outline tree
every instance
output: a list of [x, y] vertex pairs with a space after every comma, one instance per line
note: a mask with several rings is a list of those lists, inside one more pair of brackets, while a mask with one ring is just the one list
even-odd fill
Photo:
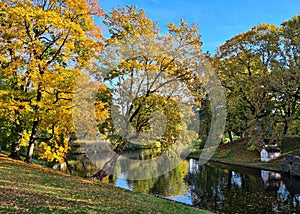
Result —
[[233, 38], [220, 47], [212, 61], [222, 81], [223, 85], [227, 90], [227, 95], [229, 114], [227, 128], [229, 132], [229, 137], [232, 130], [235, 135], [252, 138], [254, 145], [266, 138], [273, 141], [279, 140], [283, 137], [289, 134], [298, 135], [300, 131], [296, 128], [299, 123], [299, 65], [299, 14], [295, 17], [284, 22], [281, 27], [273, 25], [263, 24], [259, 25], [244, 33], [238, 35]]
[[277, 63], [277, 66], [273, 69], [272, 74], [271, 84], [270, 91], [272, 91], [276, 104], [277, 125], [281, 127], [282, 132], [284, 136], [288, 135], [289, 133], [295, 135], [299, 135], [299, 131], [295, 131], [298, 130], [290, 126], [299, 127], [300, 107], [299, 99], [300, 97], [300, 87], [299, 89], [300, 75], [299, 65], [300, 61], [300, 41], [299, 37], [300, 27], [300, 16], [298, 15], [282, 23], [282, 30], [280, 59], [280, 63]]
[[[197, 27], [193, 25], [189, 25], [182, 19], [179, 25], [171, 24], [167, 25], [168, 31], [167, 35], [161, 37], [157, 24], [146, 17], [143, 10], [136, 11], [136, 6], [127, 6], [127, 8], [120, 8], [105, 15], [104, 22], [107, 26], [111, 36], [106, 42], [106, 49], [102, 53], [98, 59], [101, 63], [101, 67], [95, 70], [95, 77], [99, 80], [107, 83], [108, 87], [113, 89], [112, 96], [115, 106], [112, 110], [113, 118], [116, 124], [123, 124], [119, 128], [122, 133], [116, 130], [117, 127], [112, 128], [118, 134], [122, 136], [121, 141], [138, 138], [142, 132], [150, 132], [151, 127], [149, 123], [154, 112], [161, 111], [167, 119], [167, 127], [165, 133], [164, 140], [169, 141], [175, 139], [179, 132], [183, 115], [176, 115], [176, 106], [186, 98], [190, 98], [192, 94], [194, 98], [189, 100], [189, 104], [196, 103], [197, 97], [204, 96], [194, 89], [199, 86], [202, 82], [199, 77], [197, 67], [201, 65], [202, 56], [200, 36], [197, 31]], [[133, 130], [130, 130], [130, 125]]]
[[257, 129], [262, 134], [261, 138], [269, 137], [269, 129], [273, 128], [272, 123], [273, 118], [272, 116], [275, 103], [271, 92], [269, 88], [270, 84], [270, 78], [272, 74], [273, 68], [277, 66], [280, 49], [280, 43], [281, 29], [275, 25], [261, 24], [244, 33], [242, 33], [229, 40], [217, 50], [216, 54], [212, 60], [224, 87], [226, 88], [227, 92], [228, 119], [227, 128], [230, 137], [231, 131], [236, 135], [243, 137], [257, 136]]
[[[198, 118], [192, 106], [200, 106], [199, 99], [205, 96], [204, 88], [208, 81], [209, 74], [205, 73], [203, 65], [205, 61], [201, 51], [201, 42], [196, 25], [190, 25], [182, 19], [179, 24], [172, 23], [166, 26], [168, 30], [163, 36], [160, 31], [157, 23], [153, 23], [145, 14], [143, 10], [137, 11], [135, 6], [126, 5], [126, 8], [115, 9], [105, 15], [104, 22], [111, 36], [105, 40], [105, 49], [95, 61], [95, 66], [91, 66], [91, 72], [97, 80], [105, 83], [110, 90], [112, 99], [110, 107], [110, 117], [112, 121], [108, 130], [110, 141], [114, 140], [114, 150], [120, 155], [129, 143], [148, 143], [159, 142], [163, 148], [168, 149], [175, 145], [188, 147], [196, 140], [198, 135], [199, 123], [191, 123]], [[107, 175], [101, 171], [94, 175], [101, 180], [101, 175]]]
[[7, 134], [13, 137], [11, 157], [20, 158], [18, 151], [20, 140], [26, 132], [29, 136], [26, 161], [31, 162], [35, 144], [40, 143], [48, 152], [50, 146], [53, 150], [67, 147], [68, 132], [72, 131], [71, 116], [71, 100], [73, 93], [73, 85], [82, 68], [88, 63], [90, 58], [103, 46], [100, 42], [101, 34], [100, 28], [94, 24], [93, 16], [100, 16], [102, 12], [98, 5], [97, 1], [87, 1], [83, 0], [75, 1], [49, 0], [26, 1], [11, 1], [7, 0], [1, 2], [1, 13], [0, 17], [1, 27], [0, 44], [1, 48], [0, 65], [1, 89], [1, 112], [11, 111], [3, 121], [12, 128], [7, 130]]

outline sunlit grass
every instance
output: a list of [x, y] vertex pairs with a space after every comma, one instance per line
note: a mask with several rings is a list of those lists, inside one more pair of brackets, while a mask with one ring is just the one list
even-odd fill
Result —
[[[246, 142], [238, 141], [239, 142], [235, 142], [229, 143], [219, 146], [212, 158], [211, 160], [226, 163], [238, 165], [251, 167], [272, 170], [280, 170], [281, 168], [281, 163], [283, 159], [283, 157], [279, 159], [275, 160], [273, 160], [267, 163], [263, 162], [260, 161], [260, 152], [256, 150], [248, 150], [246, 144]], [[290, 151], [287, 153], [292, 153], [292, 152], [289, 145], [285, 145], [282, 155], [286, 154], [283, 152]], [[196, 158], [201, 157], [201, 152], [195, 152], [190, 155], [190, 157], [194, 157]]]
[[0, 213], [205, 213], [207, 212], [178, 203], [172, 202], [151, 196], [122, 189], [109, 185], [102, 184], [99, 182], [63, 174], [36, 164], [27, 164], [22, 161], [16, 161], [9, 158], [5, 155], [0, 155]]

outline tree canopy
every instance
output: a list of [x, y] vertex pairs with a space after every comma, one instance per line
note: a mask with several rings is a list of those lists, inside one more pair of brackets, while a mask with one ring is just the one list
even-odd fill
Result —
[[281, 139], [288, 134], [299, 135], [296, 127], [299, 122], [299, 43], [298, 35], [299, 31], [299, 15], [278, 26], [267, 24], [261, 24], [244, 33], [242, 33], [227, 41], [224, 45], [220, 46], [212, 60], [217, 73], [221, 79], [223, 85], [227, 91], [227, 105], [229, 114], [228, 117], [227, 130], [235, 135], [252, 139], [254, 144], [258, 147], [258, 143], [265, 139], [271, 140], [275, 142]]
[[[210, 130], [217, 129], [211, 124], [221, 124], [218, 119], [217, 109], [225, 108], [225, 104], [219, 98], [211, 99], [211, 95], [222, 97], [212, 85], [218, 81], [212, 77], [215, 70], [225, 89], [228, 114], [226, 128], [226, 136], [232, 141], [237, 138], [248, 139], [251, 149], [258, 148], [260, 141], [266, 139], [276, 142], [288, 135], [299, 136], [300, 102], [300, 75], [299, 68], [300, 59], [299, 14], [279, 25], [260, 24], [247, 31], [235, 36], [219, 47], [214, 56], [202, 54], [202, 43], [197, 24], [188, 24], [183, 18], [177, 23], [170, 23], [161, 29], [158, 22], [153, 22], [142, 9], [129, 5], [104, 13], [95, 0], [79, 0], [75, 2], [70, 0], [2, 0], [0, 7], [0, 146], [11, 151], [10, 157], [20, 159], [20, 151], [26, 155], [26, 161], [31, 163], [33, 154], [50, 162], [54, 161], [63, 162], [69, 149], [70, 133], [78, 131], [77, 137], [95, 136], [99, 133], [117, 149], [124, 148], [131, 142], [145, 144], [154, 142], [166, 149], [178, 144], [191, 144], [199, 138], [209, 139]], [[108, 29], [108, 37], [103, 37], [100, 26], [94, 23], [97, 17], [102, 18], [104, 26]], [[79, 130], [74, 126], [73, 121], [76, 116], [81, 117]], [[92, 115], [79, 109], [93, 109]], [[96, 87], [91, 97], [88, 91]], [[96, 121], [97, 126], [91, 126], [91, 121]], [[220, 138], [222, 134], [212, 133]], [[80, 101], [79, 107], [73, 104]], [[77, 116], [74, 109], [80, 110]], [[101, 83], [96, 85], [92, 82], [97, 81]]]
[[0, 54], [1, 121], [3, 125], [1, 131], [1, 138], [8, 139], [3, 143], [11, 146], [11, 157], [20, 158], [19, 150], [21, 141], [28, 145], [26, 162], [31, 162], [35, 143], [40, 149], [41, 155], [49, 160], [56, 159], [61, 162], [68, 148], [68, 133], [72, 131], [71, 112], [71, 102], [74, 82], [84, 66], [88, 63], [90, 58], [102, 47], [100, 27], [94, 24], [93, 16], [100, 16], [102, 12], [98, 5], [97, 1], [64, 1], [60, 0], [14, 1], [1, 1], [0, 18], [1, 25], [0, 36], [1, 56]]

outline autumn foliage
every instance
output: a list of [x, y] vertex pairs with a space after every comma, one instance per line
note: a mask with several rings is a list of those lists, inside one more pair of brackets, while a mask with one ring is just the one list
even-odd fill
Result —
[[102, 34], [99, 26], [95, 25], [93, 16], [101, 16], [102, 12], [96, 1], [87, 1], [83, 0], [75, 1], [48, 0], [26, 1], [1, 1], [0, 28], [0, 40], [1, 52], [0, 56], [1, 100], [1, 138], [5, 140], [4, 145], [11, 145], [11, 156], [19, 159], [20, 141], [24, 142], [28, 146], [26, 162], [31, 162], [34, 146], [38, 144], [40, 156], [50, 161], [54, 159], [61, 162], [68, 148], [68, 133], [73, 130], [71, 119], [71, 100], [74, 93], [73, 86], [76, 79], [84, 66], [88, 63], [90, 58], [103, 46], [100, 40]]
[[[201, 37], [197, 25], [189, 24], [182, 19], [178, 24], [171, 23], [160, 29], [157, 23], [148, 18], [143, 10], [133, 6], [120, 7], [104, 14], [97, 0], [0, 0], [0, 145], [5, 149], [11, 149], [11, 156], [20, 160], [20, 152], [26, 155], [26, 161], [31, 163], [33, 154], [50, 162], [63, 162], [69, 147], [70, 133], [74, 132], [72, 113], [72, 100], [79, 92], [75, 90], [75, 85], [82, 72], [101, 82], [96, 97], [93, 101], [94, 114], [100, 133], [109, 140], [125, 141], [130, 134], [121, 134], [116, 131], [118, 127], [113, 124], [112, 114], [116, 106], [113, 101], [120, 106], [123, 96], [120, 86], [130, 88], [132, 100], [127, 101], [126, 127], [131, 125], [136, 137], [141, 132], [151, 132], [151, 116], [156, 110], [166, 115], [167, 127], [161, 139], [166, 147], [175, 143], [180, 133], [187, 139], [201, 135], [201, 130], [192, 133], [187, 129], [193, 126], [193, 121], [184, 118], [183, 112], [191, 118], [205, 120], [207, 131], [209, 127], [211, 112], [206, 86], [210, 80], [201, 70], [207, 60], [211, 62], [226, 91], [226, 96], [228, 113], [226, 134], [228, 138], [250, 138], [250, 147], [254, 148], [258, 142], [266, 138], [277, 141], [288, 135], [299, 135], [299, 121], [300, 43], [299, 36], [300, 20], [299, 15], [284, 22], [281, 26], [262, 24], [255, 26], [250, 30], [234, 37], [218, 48], [214, 56], [203, 57]], [[178, 107], [178, 102], [183, 100], [185, 90], [195, 97], [189, 101], [195, 108]], [[108, 38], [103, 36], [99, 25], [95, 24], [95, 18], [103, 17], [103, 23], [108, 29]], [[161, 82], [154, 82], [163, 76], [162, 73], [173, 77]], [[164, 88], [167, 84], [171, 85], [168, 91]], [[117, 49], [123, 44], [123, 50]], [[92, 64], [96, 69], [89, 69]], [[181, 83], [187, 87], [179, 87]]]

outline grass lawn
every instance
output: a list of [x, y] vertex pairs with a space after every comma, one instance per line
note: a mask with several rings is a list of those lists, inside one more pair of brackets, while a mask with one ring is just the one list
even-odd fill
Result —
[[27, 164], [22, 161], [18, 161], [10, 159], [5, 154], [0, 154], [0, 213], [210, 213], [178, 203], [162, 199], [149, 195], [133, 192], [115, 187], [110, 185], [102, 184], [100, 182], [63, 174], [36, 164]]
[[[252, 150], [247, 150], [246, 142], [240, 140], [229, 143], [222, 145], [220, 145], [211, 160], [226, 163], [244, 166], [264, 169], [280, 171], [281, 169], [281, 164], [283, 160], [285, 155], [290, 154], [300, 154], [300, 137], [290, 137], [284, 139], [281, 146], [281, 158], [267, 162], [260, 162], [260, 152], [256, 150], [250, 151]], [[194, 153], [189, 156], [197, 158], [201, 153], [194, 152]]]

